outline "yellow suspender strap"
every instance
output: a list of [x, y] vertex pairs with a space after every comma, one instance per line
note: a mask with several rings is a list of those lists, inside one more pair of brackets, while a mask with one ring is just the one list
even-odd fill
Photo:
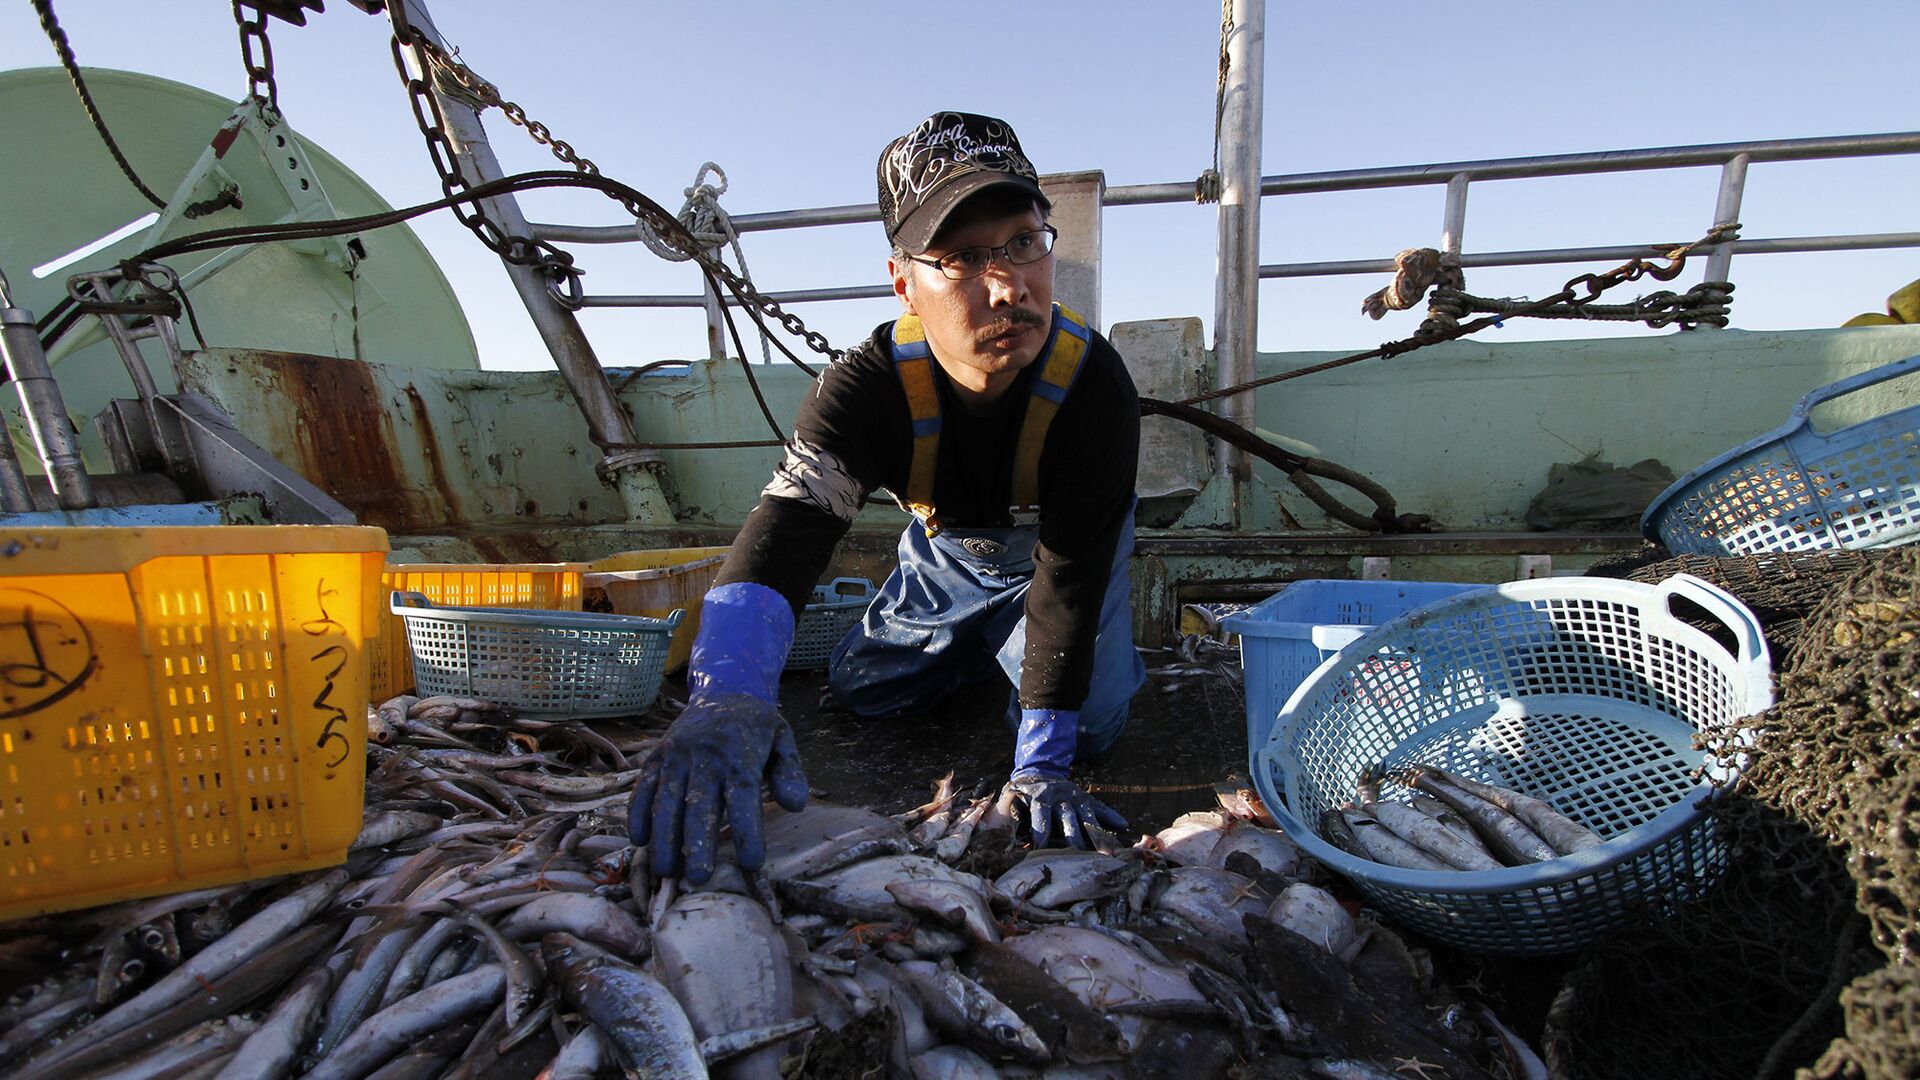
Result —
[[908, 509], [923, 520], [929, 537], [940, 530], [934, 515], [933, 497], [941, 422], [939, 400], [931, 368], [933, 361], [921, 322], [916, 315], [904, 314], [895, 321], [892, 343], [892, 359], [907, 397], [912, 425], [913, 451], [904, 503]]
[[1014, 525], [1038, 524], [1039, 519], [1039, 469], [1048, 429], [1077, 376], [1090, 345], [1091, 332], [1081, 315], [1063, 306], [1056, 305], [1052, 337], [1042, 355], [1042, 366], [1032, 384], [1031, 396], [1019, 436], [1011, 481], [1012, 504], [1010, 510]]

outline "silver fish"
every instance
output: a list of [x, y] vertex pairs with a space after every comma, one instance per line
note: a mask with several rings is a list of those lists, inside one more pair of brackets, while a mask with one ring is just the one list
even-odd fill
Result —
[[943, 1045], [914, 1056], [909, 1063], [909, 1073], [913, 1080], [997, 1080], [1000, 1074], [985, 1058], [963, 1047], [952, 1045]]
[[505, 972], [498, 964], [485, 964], [407, 997], [368, 1018], [305, 1075], [308, 1080], [360, 1080], [410, 1044], [458, 1020], [496, 1007], [505, 986]]
[[1437, 821], [1456, 835], [1491, 855], [1492, 853], [1467, 821], [1459, 813], [1432, 796], [1420, 791], [1412, 791], [1408, 803], [1417, 811]]
[[348, 879], [344, 869], [322, 873], [304, 886], [260, 911], [219, 941], [207, 947], [146, 990], [97, 1019], [61, 1045], [38, 1058], [23, 1076], [33, 1074], [52, 1075], [44, 1071], [89, 1045], [150, 1018], [180, 1002], [261, 949], [303, 925], [327, 905]]
[[[793, 1019], [792, 967], [784, 938], [776, 931], [765, 909], [753, 900], [733, 894], [699, 892], [681, 897], [655, 931], [654, 972], [681, 1003], [697, 1035], [706, 1040], [751, 1028], [763, 1028]], [[770, 1047], [733, 1061], [721, 1071], [728, 1077], [779, 1080], [780, 1050]]]
[[986, 898], [982, 893], [958, 882], [930, 879], [916, 879], [888, 883], [886, 889], [899, 905], [912, 912], [930, 915], [951, 927], [962, 928], [974, 941], [999, 942], [1001, 935]]
[[564, 933], [552, 933], [542, 939], [542, 954], [551, 978], [559, 986], [568, 1003], [599, 1027], [615, 1048], [615, 1056], [631, 1076], [653, 1080], [675, 1080], [708, 1076], [691, 1022], [673, 994], [654, 977]]
[[972, 980], [954, 970], [923, 961], [912, 961], [898, 965], [899, 971], [917, 993], [931, 1023], [954, 1038], [965, 1040], [970, 1046], [997, 1059], [1012, 1059], [1031, 1064], [1044, 1064], [1052, 1053], [1026, 1021]]
[[1458, 812], [1473, 826], [1491, 851], [1506, 864], [1515, 865], [1551, 860], [1558, 854], [1549, 843], [1514, 815], [1442, 779], [1428, 768], [1418, 767], [1410, 771], [1408, 782], [1419, 790], [1432, 795]]
[[1386, 865], [1419, 870], [1453, 870], [1452, 866], [1394, 834], [1377, 820], [1356, 809], [1344, 808], [1339, 812], [1361, 848], [1371, 860]]
[[1101, 853], [1068, 849], [1042, 849], [1033, 852], [994, 881], [993, 888], [1000, 893], [1042, 908], [1064, 907], [1083, 900], [1107, 896], [1124, 891], [1139, 871], [1139, 864]]
[[645, 926], [614, 903], [599, 897], [582, 893], [560, 892], [541, 895], [523, 905], [498, 923], [499, 932], [514, 940], [524, 940], [555, 932], [563, 932], [613, 950], [617, 956], [628, 959], [644, 959], [651, 948], [650, 936]]
[[1238, 944], [1246, 941], [1243, 919], [1248, 915], [1263, 916], [1269, 904], [1246, 878], [1228, 871], [1205, 866], [1181, 866], [1171, 870], [1172, 882], [1155, 903], [1155, 909], [1178, 915], [1206, 935], [1230, 940]]
[[1354, 941], [1357, 931], [1353, 916], [1328, 892], [1305, 882], [1288, 886], [1266, 911], [1268, 920], [1293, 932], [1336, 955], [1342, 954]]
[[589, 1023], [584, 1025], [567, 1040], [556, 1055], [540, 1074], [538, 1080], [595, 1080], [612, 1062], [612, 1047], [594, 1024]]
[[1482, 849], [1463, 840], [1435, 820], [1404, 804], [1375, 802], [1363, 805], [1360, 809], [1374, 818], [1398, 836], [1459, 869], [1473, 871], [1501, 869], [1502, 864]]
[[1517, 816], [1551, 845], [1558, 854], [1569, 854], [1597, 846], [1604, 842], [1599, 835], [1541, 800], [1517, 791], [1472, 780], [1434, 768], [1435, 775]]
[[291, 1074], [301, 1052], [317, 1032], [323, 1016], [321, 1010], [330, 992], [337, 972], [322, 964], [304, 975], [276, 1002], [268, 1015], [235, 1053], [218, 1075], [216, 1080], [278, 1080]]

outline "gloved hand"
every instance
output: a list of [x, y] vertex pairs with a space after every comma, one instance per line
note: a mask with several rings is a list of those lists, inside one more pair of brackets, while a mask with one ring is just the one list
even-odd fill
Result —
[[629, 828], [634, 844], [652, 844], [654, 874], [663, 878], [681, 873], [683, 852], [685, 877], [694, 884], [704, 883], [713, 871], [723, 803], [739, 866], [745, 870], [757, 869], [765, 859], [761, 827], [761, 783], [764, 776], [778, 805], [795, 812], [805, 808], [808, 790], [792, 731], [774, 706], [750, 694], [729, 693], [698, 697], [684, 710], [645, 762], [630, 804]]
[[1036, 773], [1013, 775], [1008, 784], [1017, 814], [1028, 822], [1035, 847], [1066, 846], [1087, 849], [1092, 847], [1093, 839], [1088, 830], [1093, 825], [1110, 831], [1127, 829], [1125, 818], [1097, 799], [1083, 792], [1069, 779]]
[[1079, 790], [1067, 777], [1077, 740], [1079, 714], [1077, 710], [1023, 709], [1017, 736], [1013, 774], [1008, 785], [1016, 812], [1026, 816], [1035, 846], [1045, 847], [1054, 842], [1056, 831], [1061, 844], [1088, 849], [1093, 842], [1085, 827], [1094, 825], [1111, 830], [1127, 828], [1125, 819], [1106, 805]]
[[794, 615], [788, 602], [770, 587], [739, 581], [710, 590], [703, 605], [701, 628], [690, 657], [690, 703], [644, 762], [629, 806], [629, 833], [635, 845], [651, 844], [654, 874], [663, 877], [684, 873], [694, 885], [707, 881], [714, 867], [723, 801], [739, 865], [745, 870], [757, 869], [765, 859], [761, 825], [761, 783], [764, 778], [780, 806], [797, 812], [806, 806], [807, 786], [792, 732], [777, 710], [778, 677], [793, 635]]

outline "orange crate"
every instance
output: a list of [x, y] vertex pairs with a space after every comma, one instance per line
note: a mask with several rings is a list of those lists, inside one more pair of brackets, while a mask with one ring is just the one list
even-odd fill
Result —
[[610, 610], [618, 614], [665, 618], [678, 608], [687, 614], [674, 634], [664, 670], [670, 672], [685, 667], [699, 626], [702, 600], [725, 560], [727, 545], [623, 552], [590, 563], [586, 586], [605, 593]]
[[361, 827], [369, 644], [382, 618], [372, 588], [388, 546], [383, 529], [333, 526], [0, 529], [0, 921], [340, 863]]
[[[468, 607], [498, 607], [570, 611], [582, 610], [582, 563], [551, 563], [547, 564], [387, 564], [377, 604], [385, 612], [391, 592], [419, 592], [437, 605]], [[384, 701], [414, 686], [411, 654], [403, 619], [389, 613], [383, 617], [383, 639], [373, 651], [372, 696], [376, 702]]]

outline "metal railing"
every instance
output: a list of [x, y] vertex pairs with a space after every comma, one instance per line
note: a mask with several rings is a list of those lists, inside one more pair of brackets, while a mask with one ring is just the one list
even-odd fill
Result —
[[[1645, 244], [1482, 252], [1462, 252], [1468, 187], [1476, 181], [1584, 175], [1719, 165], [1722, 172], [1710, 226], [1738, 219], [1748, 168], [1755, 163], [1920, 154], [1920, 132], [1896, 133], [1712, 144], [1262, 176], [1261, 195], [1276, 196], [1437, 185], [1448, 187], [1441, 228], [1441, 249], [1459, 255], [1462, 267], [1478, 268], [1621, 260], [1647, 253]], [[1727, 280], [1733, 255], [1885, 249], [1920, 246], [1920, 231], [1742, 239], [1708, 248], [1707, 280]], [[730, 221], [740, 233], [879, 221], [876, 202], [736, 215]], [[1391, 272], [1395, 264], [1390, 257], [1259, 265], [1262, 280]], [[1131, 206], [1193, 202], [1192, 181], [1108, 187], [1102, 206]], [[633, 227], [535, 224], [536, 237], [557, 243], [598, 244], [636, 242]], [[699, 308], [709, 301], [702, 294], [588, 295], [583, 302], [588, 307]], [[783, 304], [892, 296], [890, 283], [767, 293]]]

